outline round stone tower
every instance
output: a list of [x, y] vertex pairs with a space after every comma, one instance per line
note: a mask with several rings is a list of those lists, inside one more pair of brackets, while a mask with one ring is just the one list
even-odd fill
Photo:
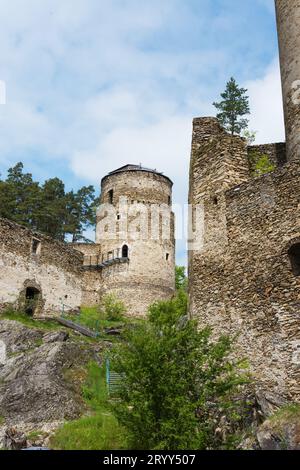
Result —
[[127, 165], [110, 173], [102, 179], [100, 205], [97, 215], [96, 243], [101, 245], [102, 281], [102, 293], [115, 293], [126, 305], [130, 315], [141, 316], [145, 315], [150, 304], [157, 300], [168, 299], [174, 294], [175, 286], [175, 256], [174, 215], [171, 208], [172, 202], [172, 180], [157, 171], [134, 165]]
[[300, 159], [300, 0], [275, 0], [276, 8], [279, 43], [283, 96], [287, 146], [287, 159], [290, 160]]

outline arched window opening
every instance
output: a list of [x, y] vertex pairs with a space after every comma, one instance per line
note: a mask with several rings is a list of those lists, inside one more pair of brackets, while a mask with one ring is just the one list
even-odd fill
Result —
[[289, 257], [290, 259], [292, 270], [295, 276], [300, 276], [300, 243], [297, 243], [291, 247], [288, 252]]
[[128, 246], [126, 245], [125, 244], [122, 248], [122, 257], [124, 258], [128, 258], [129, 250], [128, 251]]

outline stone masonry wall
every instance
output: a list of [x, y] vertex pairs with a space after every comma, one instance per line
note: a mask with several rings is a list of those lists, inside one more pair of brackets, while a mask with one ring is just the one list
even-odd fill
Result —
[[286, 155], [286, 143], [271, 143], [273, 144], [252, 145], [248, 147], [248, 151], [249, 161], [251, 161], [251, 152], [260, 155], [267, 155], [271, 163], [272, 163], [277, 167], [279, 167], [286, 163], [287, 160]]
[[[122, 256], [122, 249], [125, 244], [128, 248], [128, 259], [126, 263], [109, 265], [102, 270], [103, 292], [108, 293], [113, 292], [125, 302], [129, 315], [144, 316], [150, 304], [158, 300], [169, 299], [175, 292], [175, 257], [174, 216], [171, 211], [172, 193], [172, 183], [168, 178], [158, 173], [149, 171], [125, 171], [109, 175], [102, 180], [101, 195], [101, 204], [108, 203], [110, 199], [109, 191], [113, 191], [113, 208], [116, 212], [113, 219], [113, 227], [107, 227], [107, 233], [102, 232], [106, 211], [98, 212], [96, 238], [97, 243], [101, 244], [102, 255], [104, 260]], [[164, 204], [164, 210], [168, 214], [167, 221], [163, 218], [152, 217], [151, 208], [153, 204], [158, 205]], [[127, 198], [128, 206], [124, 209], [119, 205], [120, 197]], [[157, 238], [151, 237], [151, 227], [157, 229]], [[164, 227], [169, 235], [165, 239], [164, 232]], [[111, 233], [115, 228], [115, 234]]]
[[287, 147], [287, 160], [300, 160], [300, 62], [299, 58], [300, 54], [300, 0], [275, 0], [277, 17], [277, 25], [279, 42], [280, 60], [282, 83]]
[[218, 331], [226, 329], [240, 334], [239, 341], [242, 351], [249, 359], [257, 381], [263, 388], [273, 390], [280, 394], [300, 400], [300, 278], [293, 273], [288, 251], [292, 244], [300, 241], [300, 165], [292, 162], [272, 173], [232, 189], [226, 193], [226, 209], [227, 231], [229, 242], [222, 284], [226, 315], [219, 317]]
[[83, 262], [82, 285], [82, 305], [86, 307], [93, 307], [100, 303], [100, 300], [103, 294], [102, 270], [96, 267], [102, 262], [102, 253], [100, 244], [92, 243], [71, 243], [71, 247], [83, 254]]
[[225, 191], [236, 184], [246, 181], [249, 177], [249, 168], [245, 143], [242, 139], [230, 137], [214, 118], [196, 118], [193, 123], [193, 131], [192, 150], [190, 170], [190, 182], [189, 203], [195, 208], [202, 208], [204, 216], [203, 220], [199, 220], [194, 228], [193, 241], [198, 243], [201, 238], [200, 246], [194, 247], [189, 244], [189, 280], [190, 310], [192, 315], [197, 314], [210, 308], [212, 318], [218, 323], [218, 317], [225, 309], [224, 300], [220, 292], [219, 282], [223, 280], [225, 257], [228, 241], [226, 226], [225, 205]]
[[[81, 305], [82, 267], [82, 255], [68, 246], [39, 233], [34, 232], [5, 219], [0, 219], [0, 308], [10, 304], [21, 304], [25, 299], [27, 288], [34, 288], [40, 292], [36, 311], [33, 313], [37, 316], [59, 314], [62, 302], [68, 305], [72, 309], [76, 309]], [[35, 248], [32, 243], [36, 243]]]
[[[213, 119], [203, 118], [194, 121], [190, 182], [190, 204], [203, 205], [204, 215], [201, 247], [189, 252], [189, 267], [190, 315], [199, 319], [200, 326], [212, 326], [216, 335], [227, 333], [237, 337], [237, 352], [240, 357], [248, 357], [257, 386], [300, 401], [300, 329], [299, 325], [300, 297], [300, 277], [294, 275], [288, 253], [292, 244], [300, 240], [300, 165], [296, 162], [279, 166], [274, 172], [251, 180], [243, 157], [242, 144], [239, 138], [225, 138]], [[236, 168], [236, 160], [239, 161], [240, 175]]]

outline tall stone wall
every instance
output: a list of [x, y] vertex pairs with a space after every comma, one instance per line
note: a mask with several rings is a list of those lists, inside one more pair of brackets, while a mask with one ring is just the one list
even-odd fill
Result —
[[250, 176], [245, 142], [239, 138], [233, 138], [224, 131], [215, 118], [198, 118], [193, 120], [193, 130], [192, 151], [190, 169], [190, 182], [189, 203], [195, 210], [199, 208], [199, 213], [203, 213], [203, 218], [196, 221], [192, 238], [194, 243], [189, 245], [189, 290], [191, 315], [195, 314], [200, 310], [206, 311], [208, 306], [211, 310], [211, 315], [218, 323], [218, 317], [225, 309], [224, 300], [220, 292], [218, 284], [222, 278], [225, 267], [225, 256], [228, 244], [228, 238], [226, 224], [226, 213], [225, 190], [237, 184], [246, 181]]
[[300, 59], [300, 0], [275, 0], [277, 17], [277, 25], [279, 42], [280, 60], [285, 120], [287, 147], [287, 160], [300, 159]]
[[[225, 135], [212, 118], [194, 121], [192, 152], [190, 182], [190, 204], [203, 206], [202, 244], [189, 252], [190, 315], [198, 319], [201, 326], [212, 326], [216, 335], [225, 333], [237, 338], [237, 354], [241, 357], [248, 357], [257, 386], [290, 398], [300, 400], [300, 331], [299, 322], [300, 300], [300, 278], [293, 269], [289, 250], [300, 241], [300, 187], [299, 183], [300, 165], [296, 162], [280, 165], [274, 172], [251, 180], [247, 163], [247, 148], [240, 138]], [[264, 152], [273, 148], [273, 156], [275, 147], [265, 147], [259, 149]], [[204, 123], [203, 130], [196, 128]]]
[[270, 144], [266, 144], [254, 145], [248, 146], [248, 153], [250, 168], [251, 169], [252, 158], [253, 154], [262, 156], [263, 155], [268, 156], [269, 160], [275, 167], [279, 167], [285, 164], [287, 160], [286, 149], [286, 143], [272, 143]]
[[300, 400], [300, 325], [299, 321], [300, 303], [300, 277], [293, 272], [288, 250], [300, 241], [300, 166], [297, 162], [288, 164], [272, 173], [232, 189], [226, 193], [226, 212], [228, 243], [224, 275], [222, 283], [226, 315], [219, 317], [218, 330], [239, 334], [239, 343], [242, 353], [249, 358], [257, 382], [261, 387], [291, 398]]
[[[174, 216], [171, 211], [172, 193], [172, 182], [166, 177], [154, 171], [135, 170], [116, 172], [109, 175], [102, 180], [101, 191], [101, 204], [108, 204], [112, 201], [111, 208], [113, 212], [111, 224], [106, 225], [106, 218], [107, 212], [104, 206], [98, 213], [97, 219], [96, 242], [101, 244], [103, 262], [117, 258], [124, 258], [123, 247], [128, 247], [128, 253], [122, 263], [114, 263], [103, 268], [102, 272], [103, 292], [108, 293], [113, 292], [124, 301], [131, 315], [144, 316], [150, 304], [158, 300], [168, 299], [174, 294], [175, 286], [175, 257]], [[153, 207], [163, 205], [159, 216], [153, 215]]]
[[103, 287], [102, 270], [99, 266], [102, 261], [102, 250], [100, 244], [92, 243], [71, 243], [71, 247], [83, 254], [83, 262], [82, 285], [82, 306], [87, 307], [93, 307], [100, 303], [103, 293]]
[[39, 297], [33, 314], [37, 316], [59, 314], [63, 302], [67, 309], [76, 309], [81, 306], [82, 294], [82, 255], [66, 245], [39, 233], [34, 232], [5, 219], [0, 219], [0, 307], [4, 307], [9, 304], [22, 305], [26, 302], [26, 291], [34, 293]]

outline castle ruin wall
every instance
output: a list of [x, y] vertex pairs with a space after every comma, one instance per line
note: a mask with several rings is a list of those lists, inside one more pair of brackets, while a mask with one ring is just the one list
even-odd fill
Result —
[[36, 292], [39, 297], [36, 309], [32, 314], [36, 316], [45, 315], [58, 315], [62, 308], [62, 304], [66, 305], [66, 309], [75, 310], [80, 307], [82, 299], [82, 255], [68, 246], [40, 233], [35, 232], [5, 219], [0, 219], [0, 305], [2, 309], [10, 305], [19, 308], [26, 299], [26, 291]]

